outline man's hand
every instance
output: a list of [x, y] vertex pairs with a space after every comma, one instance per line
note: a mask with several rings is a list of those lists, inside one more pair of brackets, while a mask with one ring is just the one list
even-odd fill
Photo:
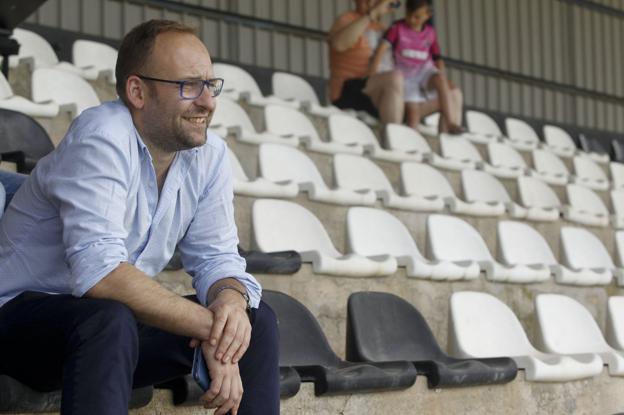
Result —
[[225, 289], [220, 291], [215, 299], [209, 304], [208, 309], [213, 312], [214, 318], [212, 328], [210, 335], [210, 344], [216, 347], [215, 358], [223, 363], [238, 363], [249, 346], [251, 335], [251, 327], [248, 315], [246, 309], [247, 305], [245, 300], [241, 294], [232, 289]]
[[210, 376], [210, 388], [204, 393], [200, 399], [205, 408], [217, 408], [213, 415], [226, 415], [230, 410], [232, 415], [236, 415], [239, 408], [243, 393], [242, 381], [239, 372], [239, 368], [237, 363], [225, 363], [215, 358], [216, 347], [211, 345], [207, 342], [202, 342], [202, 348]]
[[384, 15], [389, 12], [391, 9], [390, 5], [397, 0], [380, 0], [373, 6], [372, 6], [369, 12], [373, 20], [378, 20]]

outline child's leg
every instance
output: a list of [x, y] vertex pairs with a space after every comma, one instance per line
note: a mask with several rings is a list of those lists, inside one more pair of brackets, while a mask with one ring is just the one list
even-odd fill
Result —
[[438, 98], [440, 103], [440, 111], [441, 113], [439, 131], [444, 132], [457, 133], [463, 130], [460, 125], [454, 122], [457, 118], [456, 105], [453, 105], [452, 101], [456, 101], [451, 96], [451, 92], [446, 79], [438, 73], [439, 74], [432, 75], [428, 82], [429, 88], [435, 88], [438, 94]]
[[379, 110], [380, 120], [384, 123], [402, 123], [403, 119], [403, 77], [400, 71], [391, 71], [387, 72], [379, 73], [370, 76], [363, 91], [365, 94], [369, 95], [375, 106]]
[[420, 122], [422, 115], [420, 109], [420, 104], [415, 102], [406, 102], [405, 104], [407, 123], [408, 126], [412, 128], [416, 128]]

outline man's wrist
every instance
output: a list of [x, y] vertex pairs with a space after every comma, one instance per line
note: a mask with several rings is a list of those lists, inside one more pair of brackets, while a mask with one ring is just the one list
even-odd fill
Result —
[[251, 309], [250, 297], [246, 290], [242, 290], [234, 285], [225, 284], [215, 288], [213, 295], [214, 300], [222, 293], [227, 290], [235, 291], [237, 293], [241, 296], [245, 303], [245, 308], [246, 312], [250, 315]]

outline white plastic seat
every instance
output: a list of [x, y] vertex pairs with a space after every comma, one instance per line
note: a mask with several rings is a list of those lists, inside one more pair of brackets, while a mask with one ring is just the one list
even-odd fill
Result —
[[474, 264], [478, 264], [480, 270], [484, 271], [489, 280], [500, 282], [526, 283], [546, 280], [550, 277], [548, 270], [538, 269], [522, 265], [512, 266], [506, 266], [495, 261], [480, 234], [469, 224], [460, 218], [432, 213], [427, 220], [427, 238], [430, 257], [435, 260], [440, 261], [452, 262], [467, 267], [474, 267]]
[[559, 127], [551, 125], [545, 125], [543, 130], [546, 146], [554, 153], [561, 157], [573, 157], [577, 152], [577, 147], [570, 135], [566, 131]]
[[441, 172], [434, 168], [424, 164], [409, 162], [401, 163], [401, 186], [405, 194], [411, 197], [417, 197], [425, 200], [429, 200], [431, 204], [440, 207], [430, 210], [441, 210], [445, 207], [449, 209], [452, 213], [478, 216], [487, 216], [493, 214], [497, 214], [501, 208], [488, 203], [476, 201], [474, 202], [466, 202], [458, 198], [455, 194], [449, 182]]
[[298, 185], [292, 182], [274, 183], [263, 178], [259, 177], [252, 181], [246, 175], [243, 168], [235, 154], [228, 148], [233, 174], [233, 186], [235, 194], [257, 197], [275, 197], [279, 198], [286, 197], [295, 197], [299, 191]]
[[481, 155], [475, 146], [465, 138], [461, 136], [455, 136], [443, 133], [439, 135], [440, 141], [440, 149], [442, 157], [437, 160], [435, 164], [438, 167], [451, 170], [476, 169], [479, 168], [489, 172], [493, 172], [492, 167], [483, 161]]
[[567, 168], [561, 159], [555, 154], [547, 150], [537, 149], [532, 152], [534, 167], [534, 169], [531, 174], [547, 183], [554, 185], [564, 185], [570, 182], [572, 178]]
[[81, 112], [88, 108], [99, 105], [100, 101], [90, 84], [78, 75], [63, 70], [46, 68], [41, 68], [34, 71], [32, 77], [32, 95], [35, 102], [53, 101], [60, 105], [74, 105], [74, 109], [73, 113], [74, 117], [78, 116]]
[[72, 48], [72, 58], [74, 65], [82, 70], [82, 75], [85, 79], [94, 80], [98, 78], [101, 74], [105, 75], [109, 83], [114, 85], [116, 83], [115, 70], [118, 52], [112, 47], [104, 43], [80, 39], [74, 42]]
[[581, 304], [568, 296], [557, 294], [538, 294], [535, 300], [536, 310], [538, 321], [539, 339], [545, 351], [561, 354], [578, 354], [589, 353], [598, 355], [608, 367], [611, 376], [624, 376], [624, 352], [615, 350], [608, 345], [598, 325], [588, 310]]
[[550, 186], [535, 177], [518, 177], [518, 190], [520, 203], [527, 211], [526, 219], [536, 221], [555, 221], [559, 219], [561, 212], [562, 205], [556, 194]]
[[549, 275], [555, 271], [555, 267], [559, 265], [552, 251], [543, 236], [533, 227], [525, 223], [510, 221], [500, 221], [497, 226], [499, 260], [504, 264], [511, 266], [523, 266], [542, 271], [545, 275]]
[[4, 76], [0, 71], [0, 108], [21, 112], [33, 117], [46, 117], [51, 118], [57, 116], [59, 112], [59, 104], [50, 101], [38, 103], [33, 102], [23, 97], [14, 94], [10, 85]]
[[420, 197], [404, 196], [397, 194], [392, 185], [381, 168], [374, 163], [369, 159], [360, 156], [345, 154], [338, 154], [334, 156], [334, 174], [336, 183], [339, 188], [348, 189], [352, 191], [358, 191], [365, 190], [373, 192], [378, 198], [382, 199], [384, 206], [394, 208], [418, 211], [424, 211], [439, 210], [443, 201], [439, 199], [432, 200]]
[[624, 163], [612, 162], [609, 165], [609, 167], [612, 185], [614, 189], [619, 189], [624, 188]]
[[463, 170], [461, 173], [461, 181], [465, 200], [470, 203], [482, 203], [490, 207], [488, 215], [502, 215], [507, 211], [510, 216], [516, 218], [522, 218], [526, 217], [527, 213], [526, 209], [513, 202], [502, 183], [487, 172], [474, 170]]
[[272, 76], [272, 89], [274, 96], [287, 101], [299, 102], [299, 107], [314, 115], [325, 117], [338, 113], [343, 113], [340, 109], [334, 106], [321, 106], [318, 98], [312, 86], [303, 78], [294, 74], [282, 72], [274, 72]]
[[592, 159], [584, 155], [574, 157], [573, 161], [575, 173], [575, 183], [585, 186], [594, 190], [606, 190], [610, 187], [610, 183], [603, 169]]
[[429, 136], [434, 137], [438, 135], [438, 130], [440, 115], [439, 111], [429, 115], [425, 117], [417, 127], [418, 131], [422, 134]]
[[606, 332], [606, 338], [608, 343], [614, 348], [620, 351], [624, 351], [624, 296], [612, 296], [608, 298]]
[[34, 32], [18, 28], [14, 28], [12, 36], [20, 45], [18, 55], [9, 57], [9, 66], [15, 68], [22, 60], [30, 63], [31, 69], [44, 68], [52, 68], [70, 72], [78, 75], [82, 75], [82, 70], [68, 62], [60, 62], [52, 47], [46, 39]]
[[567, 198], [570, 204], [563, 207], [563, 215], [566, 220], [590, 226], [606, 227], [609, 223], [609, 213], [602, 199], [592, 190], [582, 186], [571, 184], [566, 187]]
[[560, 256], [561, 264], [568, 268], [561, 267], [556, 269], [556, 279], [558, 283], [580, 285], [604, 285], [609, 284], [612, 280], [615, 269], [615, 265], [605, 247], [598, 237], [586, 229], [570, 227], [562, 227], [560, 233]]
[[491, 117], [484, 113], [479, 111], [470, 110], [466, 112], [466, 121], [469, 132], [462, 134], [463, 137], [471, 141], [484, 144], [502, 139], [504, 136], [498, 125], [496, 123]]
[[210, 125], [211, 129], [224, 137], [229, 133], [232, 133], [238, 141], [251, 144], [258, 145], [265, 143], [273, 143], [287, 145], [296, 147], [299, 143], [298, 137], [291, 135], [278, 135], [267, 132], [257, 132], [245, 110], [239, 104], [227, 97], [219, 97], [217, 106]]
[[412, 277], [439, 280], [475, 279], [478, 275], [478, 267], [472, 269], [459, 266], [451, 262], [439, 261], [430, 261], [423, 257], [405, 225], [394, 216], [386, 211], [378, 209], [359, 207], [353, 207], [348, 210], [347, 217], [347, 231], [348, 241], [351, 251], [359, 255], [371, 258], [380, 258], [388, 255], [395, 258], [399, 266], [405, 266], [407, 276]]
[[259, 199], [254, 202], [252, 209], [252, 223], [254, 247], [264, 252], [295, 250], [301, 254], [302, 262], [312, 262], [314, 273], [351, 277], [369, 277], [396, 273], [397, 265], [396, 260], [392, 257], [381, 258], [376, 260], [354, 254], [342, 255], [334, 246], [322, 224], [315, 215], [305, 208], [295, 203], [270, 199]]
[[505, 123], [506, 131], [511, 145], [522, 150], [529, 150], [538, 148], [540, 144], [540, 140], [536, 132], [529, 124], [522, 120], [514, 118], [506, 118]]
[[277, 183], [289, 181], [297, 184], [300, 191], [306, 192], [311, 200], [322, 202], [345, 205], [370, 205], [375, 203], [376, 198], [375, 193], [368, 189], [364, 190], [355, 190], [339, 187], [332, 189], [327, 186], [313, 161], [304, 153], [296, 148], [274, 144], [262, 144], [259, 149], [259, 168], [262, 177], [272, 182]]
[[611, 196], [611, 200], [613, 208], [614, 213], [611, 218], [613, 218], [611, 222], [614, 227], [618, 229], [624, 229], [624, 189], [618, 189], [610, 192]]
[[272, 134], [283, 137], [294, 137], [298, 139], [301, 144], [311, 151], [330, 154], [347, 153], [361, 155], [364, 151], [361, 143], [357, 143], [340, 141], [322, 141], [315, 127], [310, 119], [304, 114], [296, 109], [275, 105], [270, 105], [265, 108], [265, 123], [267, 131]]
[[593, 353], [567, 355], [549, 354], [538, 351], [530, 342], [520, 322], [512, 310], [496, 297], [486, 293], [465, 291], [452, 293], [450, 301], [449, 344], [449, 352], [453, 355], [466, 358], [471, 357], [484, 358], [506, 356], [511, 357], [520, 369], [524, 369], [526, 381], [558, 382], [581, 379], [602, 374], [603, 360]]
[[503, 178], [516, 178], [528, 174], [529, 169], [521, 155], [511, 146], [503, 143], [492, 142], [487, 144], [487, 148], [490, 165], [494, 168], [493, 173], [495, 176]]
[[420, 133], [414, 129], [401, 124], [389, 123], [385, 127], [385, 138], [388, 148], [395, 153], [400, 153], [405, 161], [410, 161], [421, 162], [426, 159], [431, 161], [438, 156], [433, 153], [431, 148], [424, 137]]

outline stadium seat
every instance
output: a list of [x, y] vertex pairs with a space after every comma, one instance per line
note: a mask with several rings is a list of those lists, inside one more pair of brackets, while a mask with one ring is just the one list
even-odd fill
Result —
[[30, 64], [31, 70], [41, 68], [52, 68], [71, 72], [80, 76], [83, 70], [68, 62], [60, 62], [52, 47], [45, 38], [34, 32], [18, 28], [14, 28], [12, 36], [20, 45], [19, 51], [17, 56], [10, 56], [9, 61], [10, 67], [16, 67], [20, 62], [25, 61]]
[[338, 182], [337, 173], [335, 177], [337, 187], [332, 189], [327, 186], [313, 161], [303, 152], [295, 148], [273, 144], [262, 144], [259, 148], [259, 168], [261, 177], [275, 183], [293, 182], [299, 186], [299, 190], [307, 193], [309, 199], [321, 202], [346, 205], [370, 205], [375, 203], [376, 196], [373, 191], [361, 188], [355, 189], [344, 187]]
[[405, 194], [411, 197], [417, 197], [430, 202], [433, 211], [438, 211], [443, 210], [445, 206], [452, 212], [458, 214], [463, 214], [475, 216], [488, 216], [502, 214], [505, 208], [495, 204], [480, 202], [466, 202], [458, 198], [455, 194], [449, 182], [441, 172], [430, 166], [418, 163], [406, 162], [401, 164], [401, 186]]
[[334, 353], [316, 319], [305, 306], [295, 299], [285, 294], [265, 289], [262, 297], [276, 313], [280, 331], [280, 366], [293, 368], [299, 373], [301, 380], [314, 382], [315, 395], [336, 394], [347, 394], [360, 392], [390, 390], [406, 388], [414, 384], [417, 373], [411, 362], [367, 363], [355, 363], [342, 360]]
[[568, 133], [563, 129], [559, 127], [551, 125], [544, 125], [543, 132], [547, 148], [560, 157], [573, 157], [577, 152], [576, 144]]
[[607, 149], [596, 139], [588, 138], [584, 134], [580, 134], [579, 137], [580, 147], [590, 158], [599, 163], [605, 164], [610, 161], [609, 153]]
[[438, 156], [434, 153], [424, 137], [416, 130], [401, 124], [389, 123], [385, 125], [385, 140], [386, 144], [390, 150], [396, 153], [402, 153], [403, 160], [410, 161], [421, 162], [425, 160], [430, 160]]
[[94, 41], [79, 39], [74, 42], [72, 46], [72, 58], [74, 65], [82, 70], [81, 74], [85, 79], [96, 80], [101, 74], [105, 76], [108, 82], [113, 85], [116, 83], [115, 72], [118, 51], [106, 44]]
[[504, 265], [495, 261], [482, 237], [470, 224], [459, 218], [445, 215], [433, 214], [427, 218], [427, 245], [430, 256], [433, 260], [451, 262], [468, 267], [478, 263], [479, 269], [485, 272], [487, 279], [498, 282], [529, 283], [547, 280], [550, 275], [548, 269], [538, 269], [519, 264], [510, 266]]
[[[364, 151], [361, 143], [357, 143], [340, 141], [322, 141], [319, 135], [311, 120], [304, 114], [296, 109], [274, 105], [270, 105], [265, 108], [265, 124], [268, 132], [278, 136], [287, 137], [296, 137], [307, 150], [312, 151], [331, 154], [346, 153], [361, 155]], [[342, 137], [335, 137], [339, 139]]]
[[529, 169], [521, 155], [512, 146], [502, 143], [492, 142], [487, 144], [487, 148], [489, 161], [494, 170], [492, 171], [495, 176], [502, 178], [516, 178], [528, 174]]
[[246, 272], [253, 274], [257, 273], [272, 274], [293, 274], [299, 271], [301, 267], [301, 256], [296, 251], [292, 250], [265, 253], [255, 250], [245, 250], [238, 245], [238, 254], [245, 259], [246, 265]]
[[39, 159], [43, 157], [53, 150], [54, 146], [45, 130], [34, 120], [30, 117], [22, 113], [4, 109], [0, 109], [0, 146], [0, 154], [5, 161], [15, 162], [18, 172], [28, 174], [34, 167]]
[[573, 160], [574, 168], [575, 172], [574, 183], [596, 190], [604, 191], [610, 187], [610, 183], [606, 174], [602, 168], [592, 159], [583, 154], [579, 156], [575, 156]]
[[284, 100], [298, 102], [301, 108], [313, 115], [324, 117], [328, 117], [333, 114], [342, 113], [340, 109], [334, 106], [321, 106], [318, 98], [312, 86], [303, 78], [295, 74], [277, 71], [272, 74], [272, 89], [274, 96]]
[[353, 254], [343, 255], [335, 248], [322, 224], [317, 217], [305, 208], [295, 203], [269, 199], [259, 199], [254, 202], [252, 209], [252, 218], [253, 240], [257, 249], [264, 252], [295, 250], [300, 253], [303, 262], [312, 262], [314, 273], [350, 277], [369, 277], [393, 274], [397, 268], [397, 264], [394, 258], [383, 258], [376, 260]]
[[442, 200], [438, 199], [433, 200], [417, 196], [402, 196], [396, 193], [392, 185], [384, 173], [382, 169], [369, 159], [360, 156], [345, 154], [338, 154], [334, 156], [334, 171], [336, 183], [339, 188], [348, 189], [353, 192], [370, 190], [375, 194], [377, 198], [381, 199], [386, 207], [409, 210], [420, 211], [424, 211], [439, 210]]
[[613, 210], [612, 221], [611, 219], [612, 226], [618, 229], [624, 229], [624, 189], [618, 189], [610, 192]]
[[499, 221], [497, 227], [498, 245], [498, 255], [500, 262], [508, 266], [522, 266], [550, 273], [554, 273], [555, 268], [559, 265], [544, 237], [534, 228], [528, 224], [514, 221]]
[[58, 115], [60, 109], [58, 104], [51, 101], [38, 103], [29, 100], [23, 97], [14, 94], [10, 85], [4, 76], [0, 71], [0, 108], [16, 111], [26, 114], [32, 117], [46, 117], [51, 118]]
[[532, 175], [551, 185], [564, 185], [570, 182], [572, 178], [567, 168], [561, 159], [555, 154], [548, 150], [538, 149], [532, 151], [534, 168], [531, 172]]
[[394, 216], [384, 210], [360, 207], [353, 207], [348, 210], [347, 217], [347, 233], [348, 243], [352, 252], [359, 255], [372, 258], [391, 256], [395, 258], [399, 266], [406, 266], [406, 276], [436, 280], [448, 280], [473, 279], [479, 276], [479, 269], [476, 264], [466, 267], [447, 261], [430, 261], [423, 257], [405, 225]]
[[276, 183], [268, 180], [262, 177], [258, 177], [251, 182], [247, 176], [243, 168], [235, 154], [228, 148], [233, 174], [233, 182], [234, 192], [237, 194], [256, 197], [273, 197], [282, 198], [295, 197], [299, 192], [299, 187], [297, 183], [291, 182], [280, 182]]
[[466, 122], [468, 127], [469, 133], [462, 134], [463, 137], [471, 141], [484, 144], [501, 139], [505, 137], [496, 122], [488, 115], [479, 111], [470, 110], [466, 112]]
[[620, 189], [624, 188], [624, 164], [619, 162], [611, 162], [609, 165], [610, 174], [611, 178], [612, 186], [615, 189]]
[[358, 292], [350, 295], [348, 302], [347, 335], [347, 359], [351, 361], [376, 362], [412, 361], [419, 373], [426, 375], [429, 388], [462, 387], [477, 385], [506, 383], [516, 378], [517, 370], [515, 362], [507, 357], [477, 359], [459, 359], [447, 356], [442, 350], [425, 319], [417, 309], [402, 298], [388, 293], [372, 292]]
[[526, 219], [536, 221], [557, 221], [560, 216], [561, 203], [555, 192], [547, 184], [536, 178], [532, 177], [518, 177], [518, 190], [520, 203], [527, 211]]
[[624, 351], [624, 296], [612, 296], [608, 298], [606, 329], [606, 338], [608, 343], [614, 348], [620, 351]]
[[565, 187], [569, 203], [562, 208], [564, 218], [570, 221], [590, 226], [604, 227], [609, 224], [609, 213], [607, 208], [601, 198], [592, 190], [582, 186], [572, 184]]
[[615, 258], [618, 269], [617, 267], [614, 274], [617, 278], [617, 284], [620, 286], [624, 286], [624, 231], [615, 231], [615, 248], [614, 246], [615, 253]]
[[440, 114], [438, 111], [434, 113], [427, 116], [422, 119], [420, 124], [417, 126], [417, 130], [421, 133], [428, 136], [434, 137], [438, 135], [438, 130]]
[[609, 368], [610, 376], [624, 376], [624, 352], [615, 350], [608, 345], [597, 323], [587, 309], [577, 301], [567, 296], [558, 294], [538, 294], [535, 300], [539, 334], [538, 338], [543, 349], [549, 352], [559, 354], [594, 354], [600, 357]]
[[455, 136], [443, 133], [439, 135], [440, 143], [440, 149], [442, 157], [435, 163], [436, 167], [452, 170], [475, 169], [479, 168], [492, 173], [496, 170], [491, 166], [483, 161], [481, 155], [475, 146], [465, 138], [461, 136]]
[[614, 264], [604, 245], [597, 236], [585, 229], [572, 227], [562, 227], [560, 231], [560, 263], [569, 269], [556, 267], [556, 282], [563, 284], [586, 285], [604, 285], [608, 284], [612, 281], [615, 268]]
[[88, 108], [99, 105], [100, 101], [90, 84], [77, 74], [57, 69], [41, 68], [34, 71], [32, 77], [32, 95], [35, 102], [53, 101], [60, 105], [73, 105], [73, 116], [76, 117], [83, 111]]
[[273, 143], [294, 146], [298, 146], [300, 140], [294, 135], [278, 135], [267, 132], [257, 132], [245, 110], [238, 104], [227, 97], [219, 97], [219, 101], [209, 127], [213, 131], [222, 137], [226, 137], [228, 133], [232, 133], [238, 141], [250, 144], [258, 145], [264, 143]]
[[528, 150], [538, 148], [540, 144], [540, 140], [534, 129], [525, 121], [515, 118], [506, 118], [505, 123], [506, 132], [511, 145], [519, 149]]
[[449, 332], [449, 351], [451, 355], [466, 358], [486, 358], [508, 356], [514, 360], [518, 368], [524, 370], [526, 381], [557, 382], [575, 380], [600, 375], [602, 371], [603, 361], [596, 355], [592, 353], [568, 355], [549, 354], [538, 351], [530, 342], [519, 320], [510, 308], [497, 298], [487, 293], [465, 291], [452, 293], [450, 301]]
[[621, 163], [624, 163], [624, 144], [621, 140], [617, 139], [612, 139], [611, 142], [612, 149], [613, 155], [613, 161]]
[[512, 218], [522, 218], [526, 217], [527, 213], [526, 209], [513, 202], [502, 183], [487, 172], [475, 170], [461, 170], [461, 181], [463, 190], [464, 198], [468, 203], [482, 203], [491, 206], [493, 215], [502, 215], [506, 211]]

